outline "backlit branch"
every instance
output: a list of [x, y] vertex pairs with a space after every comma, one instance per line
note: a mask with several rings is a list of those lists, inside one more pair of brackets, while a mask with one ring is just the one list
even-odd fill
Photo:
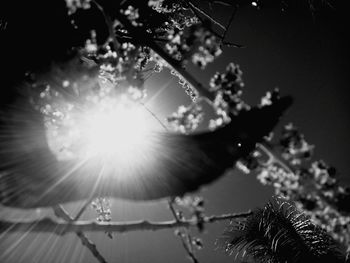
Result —
[[[67, 222], [54, 220], [49, 218], [43, 218], [45, 219], [30, 221], [6, 221], [4, 220], [0, 221], [0, 233], [7, 232], [5, 233], [16, 232], [25, 232], [32, 231], [30, 232], [54, 233], [58, 235], [63, 235], [70, 232], [114, 232], [123, 233], [135, 231], [154, 231], [177, 228], [182, 227], [186, 228], [197, 227], [198, 223], [196, 219], [191, 219], [182, 221], [170, 220], [172, 221], [154, 222], [144, 220], [140, 221], [118, 222], [107, 223], [101, 222], [100, 223], [88, 221]], [[239, 218], [245, 218], [253, 213], [249, 210], [248, 212], [228, 214], [224, 215], [203, 217], [203, 223], [211, 223], [228, 220], [231, 220]]]

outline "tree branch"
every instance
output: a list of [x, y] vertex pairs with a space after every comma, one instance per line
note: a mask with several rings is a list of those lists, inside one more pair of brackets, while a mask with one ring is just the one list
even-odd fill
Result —
[[199, 262], [194, 253], [192, 247], [190, 247], [188, 246], [192, 243], [189, 242], [192, 242], [190, 235], [187, 232], [186, 235], [187, 237], [180, 236], [181, 242], [183, 246], [189, 257], [193, 263], [199, 263]]
[[[95, 258], [101, 263], [107, 263], [107, 262], [103, 256], [101, 255], [96, 246], [82, 231], [77, 231], [76, 234], [81, 241], [82, 244], [89, 249]], [[74, 222], [74, 220], [65, 210], [61, 205], [60, 205], [53, 207], [53, 209], [56, 216], [63, 219], [68, 222]], [[1, 222], [0, 224], [1, 226]]]
[[123, 14], [117, 13], [116, 17], [119, 22], [124, 25], [125, 28], [128, 32], [131, 37], [130, 41], [142, 45], [147, 46], [150, 48], [164, 60], [179, 74], [195, 89], [203, 96], [213, 101], [215, 97], [214, 93], [210, 92], [208, 88], [205, 87], [190, 74], [182, 65], [180, 61], [174, 59], [168, 54], [152, 39], [152, 35], [145, 30], [141, 27], [137, 27], [133, 26], [129, 20]]
[[[158, 222], [154, 222], [142, 220], [142, 221], [119, 222], [103, 223], [104, 222], [99, 223], [92, 221], [84, 221], [70, 222], [56, 221], [50, 218], [43, 218], [45, 219], [30, 221], [8, 221], [4, 220], [0, 221], [0, 233], [5, 232], [9, 233], [12, 232], [25, 232], [29, 231], [36, 232], [45, 232], [54, 233], [58, 235], [63, 235], [70, 232], [98, 232], [103, 231], [123, 233], [135, 231], [155, 231], [182, 227], [186, 228], [197, 227], [198, 223], [196, 219], [191, 219], [177, 222], [176, 220]], [[203, 223], [212, 223], [222, 221], [248, 217], [253, 213], [249, 210], [248, 212], [228, 214], [224, 215], [203, 217]]]
[[[184, 249], [193, 263], [197, 263], [199, 262], [195, 255], [193, 251], [192, 240], [192, 238], [187, 228], [183, 228], [184, 233], [180, 233], [179, 236], [180, 239]], [[171, 212], [177, 223], [183, 221], [179, 216], [174, 206], [174, 201], [172, 198], [170, 201], [169, 199], [168, 205]]]

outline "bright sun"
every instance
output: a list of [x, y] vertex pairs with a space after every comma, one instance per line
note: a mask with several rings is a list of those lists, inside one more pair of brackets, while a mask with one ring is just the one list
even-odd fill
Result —
[[118, 101], [111, 101], [97, 105], [96, 107], [85, 113], [85, 118], [81, 125], [85, 137], [86, 135], [86, 150], [88, 155], [99, 155], [105, 158], [111, 158], [126, 159], [135, 151], [137, 151], [146, 146], [147, 142], [147, 135], [150, 131], [150, 127], [148, 121], [149, 116], [147, 116], [145, 110], [142, 106], [123, 97]]
[[119, 171], [124, 168], [127, 169], [141, 161], [149, 158], [149, 154], [152, 149], [152, 140], [156, 125], [154, 120], [144, 107], [143, 105], [125, 96], [107, 96], [97, 101], [95, 97], [81, 109], [77, 110], [72, 110], [66, 113], [59, 124], [49, 119], [46, 124], [47, 128], [47, 136], [50, 149], [56, 156], [58, 160], [85, 160], [90, 162], [94, 160], [102, 163], [112, 169], [117, 166]]

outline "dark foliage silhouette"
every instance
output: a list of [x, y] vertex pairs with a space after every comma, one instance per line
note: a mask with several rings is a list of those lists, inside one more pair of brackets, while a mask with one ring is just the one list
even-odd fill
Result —
[[218, 240], [218, 246], [222, 247], [226, 252], [231, 253], [235, 252], [243, 257], [247, 256], [252, 258], [259, 262], [269, 263], [294, 262], [292, 263], [305, 262], [325, 262], [344, 262], [344, 256], [340, 250], [337, 243], [322, 229], [318, 226], [314, 224], [302, 213], [289, 203], [282, 200], [277, 199], [269, 203], [263, 208], [255, 210], [252, 215], [242, 220], [239, 220], [230, 225]]

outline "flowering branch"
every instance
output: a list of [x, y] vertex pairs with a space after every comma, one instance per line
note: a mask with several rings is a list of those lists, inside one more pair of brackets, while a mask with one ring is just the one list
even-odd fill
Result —
[[[182, 227], [186, 228], [197, 227], [198, 223], [197, 219], [192, 219], [180, 221], [175, 220], [159, 222], [153, 222], [145, 220], [125, 222], [116, 222], [108, 223], [102, 222], [98, 223], [93, 221], [85, 221], [69, 222], [57, 221], [50, 218], [43, 218], [45, 219], [30, 221], [12, 221], [0, 220], [0, 233], [7, 232], [5, 233], [16, 232], [25, 232], [29, 231], [34, 232], [47, 232], [54, 233], [58, 235], [63, 235], [70, 232], [83, 232], [87, 231], [92, 232], [99, 232], [103, 231], [123, 233], [135, 231], [155, 231]], [[252, 211], [247, 211], [249, 212], [237, 213], [215, 216], [208, 216], [203, 218], [203, 223], [211, 223], [240, 218], [244, 218], [252, 214]]]
[[128, 32], [132, 38], [131, 41], [136, 42], [143, 42], [138, 44], [146, 45], [153, 50], [153, 51], [165, 61], [180, 75], [190, 84], [203, 96], [211, 100], [214, 100], [215, 94], [209, 91], [209, 89], [205, 87], [198, 81], [182, 66], [181, 62], [173, 58], [168, 54], [152, 39], [152, 35], [145, 30], [141, 27], [137, 27], [133, 26], [129, 19], [122, 14], [118, 13], [117, 15], [117, 19], [125, 28]]

